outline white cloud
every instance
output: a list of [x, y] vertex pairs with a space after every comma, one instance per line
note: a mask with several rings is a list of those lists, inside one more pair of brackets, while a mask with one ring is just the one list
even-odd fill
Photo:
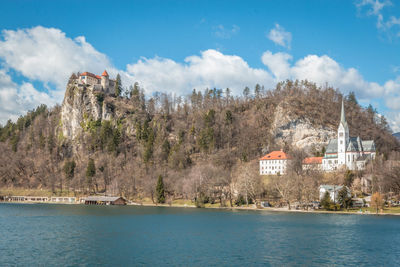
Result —
[[140, 82], [148, 92], [161, 91], [172, 91], [182, 94], [186, 94], [193, 88], [201, 89], [214, 87], [221, 88], [229, 87], [235, 94], [240, 94], [245, 86], [252, 86], [257, 83], [271, 86], [275, 81], [266, 69], [251, 68], [241, 57], [233, 55], [225, 55], [218, 51], [214, 50], [207, 50], [202, 52], [200, 56], [190, 56], [185, 59], [185, 63], [178, 63], [172, 60], [158, 57], [150, 59], [144, 58], [133, 64], [127, 65], [127, 71], [135, 80]]
[[16, 120], [21, 114], [25, 114], [26, 112], [35, 108], [39, 105], [44, 103], [50, 107], [56, 104], [56, 100], [54, 98], [43, 92], [40, 92], [35, 89], [31, 83], [27, 83], [25, 82], [20, 85], [14, 83], [4, 69], [0, 69], [0, 123], [3, 124], [9, 119]]
[[81, 71], [89, 71], [97, 73], [101, 72], [103, 69], [111, 66], [107, 56], [97, 51], [93, 46], [86, 42], [85, 38], [81, 36], [74, 39], [66, 37], [65, 33], [58, 29], [38, 26], [33, 28], [16, 30], [6, 30], [2, 31], [2, 40], [0, 40], [0, 58], [3, 59], [7, 66], [19, 72], [24, 76], [32, 80], [36, 80], [48, 84], [52, 84], [56, 86], [58, 90], [64, 90], [66, 82], [72, 72]]
[[381, 12], [382, 9], [386, 6], [392, 5], [390, 1], [384, 1], [380, 2], [379, 0], [363, 0], [358, 2], [357, 1], [356, 5], [358, 8], [367, 7], [368, 9], [367, 14], [370, 15], [374, 15], [378, 16]]
[[400, 132], [400, 113], [398, 112], [389, 112], [387, 116], [388, 121], [391, 128], [394, 133], [399, 132]]
[[221, 24], [214, 27], [216, 37], [223, 39], [229, 39], [234, 35], [238, 33], [240, 29], [240, 27], [236, 25], [232, 25], [232, 27], [231, 29], [227, 28]]
[[276, 81], [279, 81], [287, 79], [306, 79], [314, 82], [320, 85], [329, 84], [340, 89], [344, 92], [355, 91], [359, 97], [364, 98], [380, 96], [384, 91], [384, 88], [376, 83], [365, 81], [361, 74], [355, 68], [345, 68], [328, 56], [309, 55], [297, 61], [292, 65], [290, 63], [292, 56], [286, 53], [273, 53], [267, 50], [262, 57], [262, 61], [273, 74]]
[[393, 5], [391, 1], [387, 0], [386, 1], [372, 0], [362, 0], [355, 3], [359, 13], [365, 9], [368, 16], [373, 16], [377, 18], [376, 27], [379, 29], [391, 35], [391, 31], [395, 31], [395, 36], [398, 37], [400, 36], [400, 16], [399, 18], [392, 15], [389, 19], [385, 20], [382, 10], [386, 7]]
[[269, 51], [265, 51], [262, 56], [261, 59], [264, 65], [266, 65], [275, 77], [275, 80], [280, 81], [284, 80], [291, 76], [291, 72], [290, 65], [289, 61], [292, 60], [292, 56], [286, 53], [279, 52], [274, 54]]
[[285, 31], [285, 29], [281, 26], [279, 24], [275, 24], [275, 28], [271, 29], [267, 37], [276, 44], [286, 48], [290, 49], [292, 38], [292, 34], [289, 32]]

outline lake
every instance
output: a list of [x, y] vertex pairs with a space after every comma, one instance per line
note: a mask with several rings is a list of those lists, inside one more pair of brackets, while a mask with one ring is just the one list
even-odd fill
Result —
[[257, 211], [231, 211], [204, 209], [124, 206], [96, 206], [40, 204], [13, 204], [1, 203], [0, 208], [0, 266], [138, 266], [142, 265], [159, 266], [244, 266], [331, 266], [335, 265], [360, 266], [400, 266], [400, 217], [392, 216], [342, 215], [292, 213]]

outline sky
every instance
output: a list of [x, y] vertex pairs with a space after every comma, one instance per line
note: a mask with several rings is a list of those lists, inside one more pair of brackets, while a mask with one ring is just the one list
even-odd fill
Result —
[[42, 103], [52, 106], [62, 102], [67, 81], [72, 72], [88, 71], [100, 75], [106, 68], [111, 77], [120, 73], [124, 87], [138, 82], [148, 96], [157, 91], [183, 95], [190, 94], [193, 89], [218, 88], [230, 88], [234, 94], [240, 95], [246, 85], [252, 88], [258, 83], [272, 90], [277, 82], [288, 79], [306, 79], [323, 86], [327, 84], [339, 89], [345, 95], [354, 91], [360, 104], [366, 107], [370, 104], [386, 117], [393, 131], [400, 132], [400, 0], [348, 0], [326, 1], [319, 0], [209, 1], [188, 0], [184, 1], [153, 0], [141, 1], [80, 1], [74, 0], [42, 1], [2, 0], [0, 12], [0, 124], [5, 124], [8, 119], [14, 120]]

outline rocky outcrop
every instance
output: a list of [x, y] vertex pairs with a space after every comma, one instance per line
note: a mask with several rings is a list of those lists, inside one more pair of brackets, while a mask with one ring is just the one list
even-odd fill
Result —
[[323, 146], [327, 145], [328, 141], [336, 136], [336, 131], [326, 127], [315, 127], [309, 119], [295, 118], [287, 113], [287, 109], [282, 108], [282, 105], [278, 105], [275, 112], [271, 133], [276, 143], [282, 147], [287, 144], [309, 151], [314, 150], [321, 150]]
[[106, 101], [104, 93], [96, 91], [92, 87], [83, 85], [74, 83], [76, 84], [69, 84], [67, 87], [63, 103], [61, 109], [61, 119], [63, 136], [68, 139], [74, 139], [83, 133], [84, 127], [89, 121], [106, 120], [111, 120], [113, 117], [113, 106]]

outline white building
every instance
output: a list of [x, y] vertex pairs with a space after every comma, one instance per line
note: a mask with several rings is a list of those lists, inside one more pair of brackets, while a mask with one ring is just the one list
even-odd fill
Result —
[[115, 92], [115, 80], [113, 80], [109, 79], [109, 76], [106, 70], [104, 70], [103, 74], [100, 76], [89, 72], [85, 72], [79, 75], [78, 81], [79, 83], [88, 85], [92, 86], [96, 90], [102, 91], [108, 94], [114, 94]]
[[[339, 191], [345, 186], [335, 185], [320, 185], [319, 190], [319, 196], [320, 200], [322, 200], [327, 192], [329, 193], [331, 201], [335, 203], [337, 203], [338, 199], [338, 195]], [[348, 197], [351, 197], [351, 193], [349, 189], [347, 188], [348, 193]]]
[[308, 170], [321, 171], [322, 169], [322, 163], [323, 157], [308, 157], [303, 160], [302, 165], [303, 170]]
[[278, 175], [285, 174], [287, 167], [288, 163], [290, 159], [286, 153], [281, 150], [279, 151], [273, 151], [270, 153], [259, 159], [260, 165], [260, 175]]
[[368, 160], [375, 158], [376, 153], [375, 148], [375, 144], [373, 140], [361, 140], [360, 137], [350, 137], [348, 125], [345, 118], [344, 104], [342, 100], [341, 118], [338, 129], [338, 135], [337, 139], [331, 139], [328, 144], [322, 163], [322, 169], [326, 171], [332, 171], [342, 167], [352, 170], [363, 170]]

